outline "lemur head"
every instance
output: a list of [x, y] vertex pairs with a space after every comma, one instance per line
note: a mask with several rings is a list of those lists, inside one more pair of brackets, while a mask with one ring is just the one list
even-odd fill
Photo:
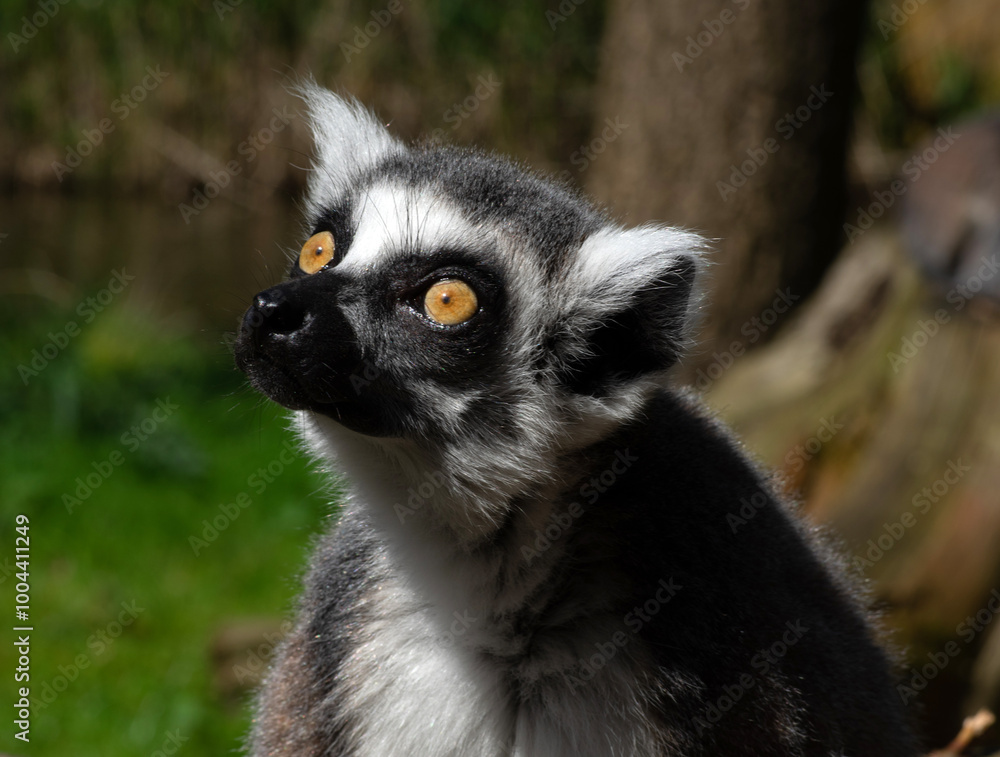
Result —
[[451, 147], [403, 145], [359, 105], [309, 84], [305, 92], [317, 149], [307, 200], [308, 240], [294, 259], [288, 281], [257, 294], [244, 319], [236, 345], [236, 362], [259, 391], [297, 413], [306, 436], [321, 455], [344, 455], [346, 447], [373, 446], [411, 478], [431, 471], [443, 476], [455, 508], [448, 516], [482, 532], [502, 516], [503, 504], [525, 495], [554, 473], [559, 456], [599, 439], [636, 415], [678, 358], [690, 331], [703, 241], [693, 234], [662, 226], [622, 229], [570, 191], [495, 156]]

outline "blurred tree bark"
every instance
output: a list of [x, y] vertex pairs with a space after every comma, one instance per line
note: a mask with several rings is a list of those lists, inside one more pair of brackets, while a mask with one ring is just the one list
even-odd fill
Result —
[[[590, 144], [588, 190], [634, 222], [658, 220], [693, 228], [718, 241], [712, 287], [701, 338], [705, 349], [687, 363], [692, 374], [707, 363], [713, 350], [727, 350], [735, 340], [745, 348], [771, 337], [773, 330], [746, 325], [773, 305], [778, 291], [788, 289], [798, 302], [811, 292], [845, 240], [840, 227], [844, 210], [846, 146], [855, 90], [855, 62], [866, 6], [865, 0], [777, 0], [765, 4], [750, 0], [705, 0], [685, 3], [650, 0], [612, 0], [608, 13], [598, 85], [595, 140]], [[606, 129], [605, 118], [620, 124], [618, 131]]]
[[[811, 520], [830, 525], [854, 570], [874, 581], [876, 593], [910, 669], [903, 671], [901, 697], [924, 706], [922, 719], [930, 745], [947, 743], [963, 717], [983, 706], [1000, 709], [1000, 622], [1000, 512], [1000, 393], [1000, 318], [995, 304], [945, 294], [928, 282], [902, 250], [897, 233], [870, 230], [843, 253], [793, 323], [771, 344], [740, 361], [711, 387], [707, 399], [769, 467], [778, 468], [789, 491], [802, 497]], [[991, 732], [987, 740], [993, 750], [1000, 749], [1000, 733]]]

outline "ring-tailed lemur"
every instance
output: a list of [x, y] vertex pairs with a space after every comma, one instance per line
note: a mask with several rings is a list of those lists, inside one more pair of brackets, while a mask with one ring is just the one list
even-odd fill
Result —
[[787, 507], [726, 431], [687, 394], [667, 388], [666, 372], [680, 358], [697, 305], [704, 243], [694, 234], [662, 226], [620, 227], [569, 191], [495, 156], [445, 146], [404, 147], [360, 106], [311, 85], [306, 93], [318, 153], [309, 183], [308, 240], [293, 264], [289, 280], [255, 295], [236, 342], [236, 361], [257, 389], [291, 410], [306, 446], [320, 459], [345, 471], [353, 487], [336, 527], [317, 545], [295, 629], [282, 646], [260, 696], [250, 748], [253, 755], [365, 757], [660, 757], [679, 755], [798, 755], [905, 756], [916, 754], [903, 707], [893, 691], [887, 658], [875, 641], [861, 602], [836, 561]]

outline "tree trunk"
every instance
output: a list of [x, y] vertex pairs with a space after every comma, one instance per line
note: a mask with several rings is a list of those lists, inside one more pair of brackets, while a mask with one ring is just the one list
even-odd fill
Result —
[[[704, 349], [689, 367], [693, 371], [711, 361], [711, 353], [741, 343], [737, 351], [767, 340], [775, 330], [751, 325], [758, 316], [766, 327], [779, 290], [790, 289], [792, 299], [802, 299], [813, 290], [843, 242], [844, 172], [846, 142], [853, 104], [855, 58], [865, 7], [865, 0], [777, 0], [765, 4], [749, 0], [704, 0], [698, 3], [616, 0], [609, 7], [598, 87], [597, 124], [587, 189], [633, 222], [658, 220], [693, 228], [718, 241], [713, 286], [703, 330]], [[620, 124], [617, 131], [606, 127], [605, 119]]]

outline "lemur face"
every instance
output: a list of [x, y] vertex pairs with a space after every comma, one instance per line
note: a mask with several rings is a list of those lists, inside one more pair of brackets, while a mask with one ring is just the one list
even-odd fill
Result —
[[319, 153], [310, 179], [306, 240], [285, 282], [258, 294], [245, 316], [236, 347], [236, 362], [257, 389], [286, 407], [322, 416], [369, 437], [406, 439], [441, 448], [525, 437], [553, 448], [582, 437], [581, 430], [613, 425], [634, 413], [679, 355], [689, 324], [701, 239], [666, 226], [623, 230], [570, 192], [494, 156], [454, 148], [402, 146], [362, 108], [312, 86], [306, 94]]
[[284, 406], [323, 414], [354, 430], [375, 436], [434, 436], [459, 419], [491, 412], [489, 406], [515, 382], [516, 365], [504, 360], [510, 326], [509, 277], [502, 264], [501, 238], [483, 233], [431, 187], [387, 177], [372, 179], [311, 221], [312, 233], [292, 266], [288, 281], [258, 294], [246, 315], [237, 348], [237, 360], [257, 388]]

